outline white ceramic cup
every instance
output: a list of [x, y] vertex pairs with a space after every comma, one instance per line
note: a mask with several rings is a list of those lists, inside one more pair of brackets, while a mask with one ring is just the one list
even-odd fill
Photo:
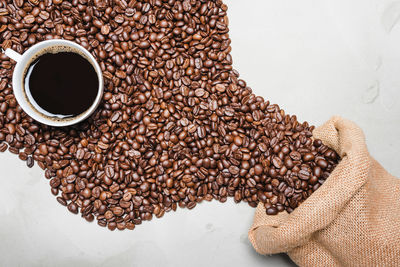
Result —
[[[103, 79], [101, 69], [93, 56], [84, 48], [78, 44], [70, 41], [58, 39], [52, 39], [38, 43], [31, 47], [21, 55], [13, 50], [11, 49], [6, 49], [5, 54], [12, 59], [17, 62], [13, 74], [12, 82], [14, 94], [17, 101], [23, 110], [32, 118], [39, 122], [47, 125], [61, 127], [75, 124], [84, 120], [90, 116], [97, 108], [102, 98], [104, 88], [103, 83]], [[41, 55], [47, 53], [54, 53], [55, 51], [60, 52], [74, 52], [79, 54], [89, 61], [97, 73], [99, 86], [97, 95], [91, 106], [85, 112], [73, 117], [62, 118], [51, 116], [44, 110], [30, 101], [27, 93], [24, 87], [24, 81], [26, 73], [31, 63]]]

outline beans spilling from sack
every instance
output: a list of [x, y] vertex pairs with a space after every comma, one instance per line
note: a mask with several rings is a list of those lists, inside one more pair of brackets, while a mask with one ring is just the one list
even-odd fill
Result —
[[228, 25], [227, 6], [220, 1], [188, 0], [155, 0], [141, 1], [75, 0], [71, 1], [53, 0], [38, 1], [0, 0], [0, 43], [3, 49], [10, 48], [21, 53], [40, 41], [58, 38], [74, 41], [89, 50], [101, 65], [105, 83], [105, 92], [98, 110], [85, 122], [66, 128], [54, 128], [39, 124], [25, 114], [16, 102], [11, 86], [12, 71], [15, 63], [1, 53], [0, 86], [0, 151], [10, 150], [30, 167], [36, 164], [45, 171], [45, 177], [49, 180], [51, 191], [68, 210], [90, 221], [97, 219], [97, 223], [110, 229], [132, 229], [143, 221], [158, 217], [178, 207], [193, 209], [200, 201], [215, 199], [223, 203], [231, 196], [235, 202], [245, 201], [253, 208], [261, 201], [265, 205], [267, 213], [273, 215], [285, 210], [291, 212], [320, 186], [338, 163], [339, 156], [320, 141], [312, 138], [313, 127], [306, 122], [300, 123], [295, 116], [286, 114], [279, 106], [253, 94], [252, 90], [233, 68]]

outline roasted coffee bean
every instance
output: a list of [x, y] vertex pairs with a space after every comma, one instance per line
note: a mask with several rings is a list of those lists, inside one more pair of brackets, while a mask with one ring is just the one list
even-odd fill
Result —
[[308, 180], [310, 177], [310, 173], [308, 171], [304, 170], [300, 170], [298, 175], [300, 179], [304, 180]]
[[15, 147], [9, 146], [9, 151], [14, 154], [18, 154], [17, 155], [19, 154], [19, 149]]
[[27, 165], [27, 167], [32, 168], [34, 166], [34, 162], [33, 158], [29, 156], [27, 159], [26, 163]]
[[286, 158], [284, 162], [286, 168], [288, 169], [292, 169], [294, 166], [294, 164], [291, 158], [290, 157], [286, 157]]
[[281, 159], [278, 157], [274, 157], [272, 160], [273, 165], [278, 169], [282, 168], [283, 164]]
[[56, 198], [59, 203], [64, 206], [67, 206], [67, 203], [64, 198], [60, 197], [58, 197]]
[[263, 169], [262, 165], [258, 164], [256, 164], [254, 168], [254, 173], [257, 175], [261, 175], [263, 173]]
[[67, 206], [69, 211], [72, 213], [77, 214], [78, 212], [78, 207], [74, 202], [70, 202], [72, 203], [68, 204], [68, 206]]
[[0, 43], [3, 49], [10, 47], [21, 53], [42, 40], [60, 38], [77, 42], [90, 51], [100, 65], [104, 79], [104, 95], [98, 110], [86, 121], [69, 128], [53, 128], [38, 123], [27, 116], [17, 104], [11, 88], [11, 80], [14, 62], [0, 56], [0, 151], [11, 150], [31, 168], [35, 162], [44, 170], [53, 194], [57, 195], [57, 201], [73, 213], [80, 213], [88, 222], [97, 219], [98, 225], [114, 230], [134, 229], [136, 225], [155, 216], [159, 217], [178, 207], [194, 208], [201, 201], [215, 199], [224, 202], [231, 196], [235, 202], [245, 201], [254, 208], [260, 200], [265, 205], [267, 214], [274, 215], [284, 210], [291, 212], [322, 184], [338, 163], [339, 155], [310, 134], [315, 127], [297, 121], [295, 116], [289, 116], [277, 105], [256, 96], [233, 68], [229, 35], [226, 19], [227, 6], [220, 1], [101, 1], [27, 1], [13, 0], [0, 3]]
[[48, 149], [46, 144], [43, 143], [39, 145], [38, 150], [41, 155], [46, 156], [48, 153]]
[[319, 166], [315, 166], [317, 167], [314, 167], [313, 172], [315, 176], [319, 178], [319, 176], [320, 178], [322, 174], [322, 170]]
[[0, 144], [0, 152], [2, 152], [6, 151], [8, 147], [7, 143], [3, 142], [1, 143]]
[[230, 166], [229, 168], [229, 172], [233, 175], [235, 175], [239, 173], [240, 169], [236, 166]]
[[303, 155], [303, 159], [305, 162], [312, 161], [313, 161], [315, 157], [314, 156], [312, 153], [305, 153], [307, 154]]
[[296, 161], [300, 161], [301, 159], [301, 154], [299, 153], [300, 152], [294, 151], [290, 153], [290, 156], [292, 160]]
[[327, 161], [323, 159], [319, 159], [316, 163], [317, 163], [317, 165], [323, 169], [326, 169], [328, 167], [328, 163]]
[[278, 212], [277, 208], [273, 207], [271, 207], [267, 209], [266, 210], [267, 215], [276, 215]]

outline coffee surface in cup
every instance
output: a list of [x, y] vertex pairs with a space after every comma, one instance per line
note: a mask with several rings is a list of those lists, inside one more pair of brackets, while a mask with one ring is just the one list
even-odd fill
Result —
[[27, 70], [24, 80], [25, 91], [29, 100], [33, 105], [39, 111], [50, 117], [65, 118], [74, 117], [88, 110], [95, 100], [98, 92], [99, 81], [95, 70], [92, 64], [85, 58], [78, 53], [70, 52], [57, 52], [53, 53], [49, 52], [41, 55], [32, 62]]

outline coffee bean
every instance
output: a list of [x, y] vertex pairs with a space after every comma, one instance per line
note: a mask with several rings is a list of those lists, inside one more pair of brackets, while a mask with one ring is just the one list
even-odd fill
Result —
[[317, 165], [323, 169], [326, 169], [328, 167], [328, 163], [327, 161], [323, 159], [319, 159], [316, 163], [317, 163]]
[[76, 158], [79, 160], [83, 159], [85, 154], [84, 150], [82, 149], [78, 149], [76, 153]]
[[12, 121], [15, 117], [15, 111], [12, 109], [8, 109], [6, 113], [6, 117], [8, 121]]
[[39, 16], [41, 19], [46, 20], [50, 17], [50, 15], [47, 11], [43, 10], [41, 12], [40, 10]]
[[274, 157], [272, 161], [273, 165], [277, 168], [280, 169], [283, 165], [282, 160], [278, 157]]
[[215, 87], [218, 92], [223, 93], [224, 93], [226, 89], [225, 85], [221, 84], [217, 84]]
[[230, 166], [229, 168], [229, 172], [233, 175], [235, 175], [239, 173], [240, 169], [236, 166]]
[[46, 144], [40, 144], [38, 150], [39, 148], [39, 153], [44, 156], [46, 156], [48, 154], [48, 150]]
[[198, 97], [202, 97], [205, 93], [204, 89], [198, 88], [200, 89], [196, 89], [195, 91], [195, 95]]
[[279, 212], [278, 211], [275, 207], [270, 207], [272, 208], [268, 208], [266, 211], [267, 215], [275, 215]]
[[24, 18], [24, 22], [28, 24], [33, 24], [31, 23], [35, 22], [35, 17], [32, 15], [26, 15]]
[[135, 206], [139, 207], [142, 203], [143, 202], [141, 198], [138, 196], [136, 196], [132, 198], [132, 202]]
[[70, 202], [72, 203], [68, 204], [68, 206], [67, 206], [69, 211], [72, 213], [77, 214], [78, 212], [78, 207], [74, 202]]
[[111, 166], [107, 166], [105, 169], [105, 173], [108, 178], [113, 178], [115, 173], [114, 170], [115, 169]]
[[1, 144], [0, 142], [0, 152], [2, 152], [6, 151], [8, 147], [7, 143], [2, 142]]
[[11, 153], [16, 154], [18, 155], [19, 153], [19, 149], [15, 147], [9, 146], [9, 148], [8, 148]]
[[322, 141], [320, 139], [316, 139], [313, 141], [313, 145], [317, 148], [321, 146], [322, 145]]
[[314, 156], [312, 153], [305, 153], [307, 154], [303, 155], [303, 159], [305, 162], [312, 161], [313, 161], [315, 157]]
[[147, 182], [145, 182], [141, 184], [139, 188], [140, 188], [142, 192], [146, 192], [149, 191], [150, 187], [150, 184]]
[[92, 191], [88, 188], [84, 188], [86, 189], [82, 190], [82, 193], [81, 193], [83, 197], [87, 199], [91, 197], [92, 193]]
[[300, 161], [301, 159], [301, 155], [300, 153], [296, 151], [292, 151], [290, 154], [290, 157], [295, 161]]
[[61, 197], [58, 197], [56, 198], [59, 203], [64, 206], [67, 206], [67, 202], [65, 201], [66, 200]]
[[316, 177], [320, 178], [322, 174], [322, 170], [319, 166], [315, 166], [317, 167], [314, 167], [313, 172]]
[[139, 48], [144, 49], [146, 49], [150, 47], [150, 43], [147, 41], [143, 41], [139, 43]]
[[234, 139], [234, 143], [238, 146], [241, 146], [243, 144], [243, 140], [240, 136], [236, 136]]
[[292, 169], [294, 166], [294, 164], [291, 158], [287, 157], [286, 156], [284, 163], [287, 169]]
[[262, 165], [258, 164], [256, 164], [254, 168], [254, 171], [256, 175], [261, 175], [263, 173], [263, 169]]
[[199, 126], [198, 128], [197, 126], [197, 133], [199, 138], [204, 138], [206, 134], [205, 130], [203, 126]]
[[304, 170], [300, 170], [298, 176], [299, 174], [299, 178], [303, 180], [308, 180], [310, 177], [310, 173], [308, 171]]
[[338, 163], [339, 156], [319, 139], [312, 140], [313, 126], [297, 121], [295, 116], [289, 116], [277, 105], [256, 96], [232, 66], [231, 50], [226, 17], [226, 6], [219, 1], [199, 2], [187, 0], [178, 3], [167, 1], [121, 1], [110, 2], [101, 0], [73, 2], [57, 0], [41, 2], [36, 0], [23, 1], [16, 0], [0, 3], [0, 43], [3, 49], [12, 48], [21, 53], [36, 43], [46, 39], [61, 38], [77, 42], [89, 50], [99, 63], [104, 77], [104, 95], [98, 110], [86, 121], [72, 127], [60, 129], [45, 126], [34, 121], [23, 112], [16, 101], [10, 86], [14, 61], [0, 56], [0, 114], [0, 151], [11, 150], [31, 168], [35, 161], [45, 172], [45, 177], [50, 180], [51, 191], [60, 203], [73, 213], [80, 213], [88, 222], [97, 219], [99, 225], [113, 230], [133, 229], [144, 220], [163, 216], [165, 212], [181, 207], [194, 208], [198, 202], [214, 198], [222, 202], [233, 196], [235, 202], [245, 201], [253, 208], [260, 201], [264, 203], [268, 215], [276, 214], [284, 210], [291, 212], [321, 185]]
[[50, 186], [53, 188], [57, 188], [61, 183], [60, 179], [56, 177], [57, 178], [52, 178], [54, 179], [50, 180]]
[[26, 165], [27, 163], [27, 167], [32, 168], [34, 165], [34, 161], [32, 157], [28, 157], [27, 160]]

